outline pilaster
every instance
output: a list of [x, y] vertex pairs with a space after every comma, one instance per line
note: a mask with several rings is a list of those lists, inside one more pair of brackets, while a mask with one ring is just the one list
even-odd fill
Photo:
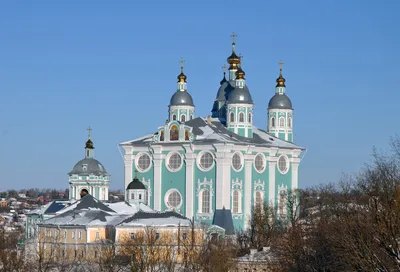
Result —
[[186, 172], [186, 215], [190, 220], [194, 215], [194, 204], [195, 200], [194, 193], [194, 166], [196, 155], [191, 149], [189, 145], [184, 145], [184, 146], [186, 150], [185, 156]]
[[133, 166], [134, 155], [133, 155], [130, 153], [126, 153], [124, 156], [125, 174], [125, 179], [124, 190], [126, 189], [129, 184], [132, 180]]
[[292, 178], [292, 190], [297, 189], [298, 189], [298, 172], [300, 161], [302, 159], [298, 158], [292, 158], [291, 160]]
[[275, 186], [276, 174], [275, 176], [276, 171], [276, 167], [278, 158], [276, 157], [270, 157], [268, 158], [269, 170], [269, 201], [270, 205], [275, 206]]
[[244, 190], [244, 229], [247, 229], [248, 225], [248, 219], [250, 215], [251, 217], [252, 196], [252, 168], [253, 162], [255, 155], [246, 154], [244, 157], [245, 169]]
[[231, 153], [232, 145], [230, 144], [215, 144], [214, 146], [218, 152], [215, 153], [216, 157], [216, 209], [221, 209], [225, 206], [225, 209], [230, 209], [230, 195], [231, 191], [230, 187], [231, 171], [231, 159], [234, 153]]
[[162, 147], [160, 146], [153, 146], [154, 154], [153, 152], [154, 172], [154, 206], [153, 208], [158, 211], [161, 211], [161, 204], [162, 198], [161, 193], [162, 187], [161, 189], [162, 183], [162, 162], [164, 158], [164, 156], [162, 153]]

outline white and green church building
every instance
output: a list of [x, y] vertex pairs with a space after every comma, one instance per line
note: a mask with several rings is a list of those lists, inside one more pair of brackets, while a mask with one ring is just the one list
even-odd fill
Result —
[[241, 65], [241, 59], [235, 52], [235, 43], [232, 42], [232, 53], [227, 60], [229, 67], [229, 78], [224, 77], [220, 84], [212, 109], [211, 115], [205, 118], [196, 116], [194, 101], [187, 88], [187, 79], [182, 67], [178, 78], [177, 89], [170, 99], [167, 121], [156, 129], [154, 133], [120, 144], [124, 151], [125, 175], [125, 189], [129, 186], [135, 176], [140, 180], [146, 189], [146, 201], [149, 206], [159, 211], [174, 210], [198, 222], [217, 225], [225, 224], [227, 234], [234, 230], [246, 228], [251, 212], [252, 206], [266, 202], [275, 206], [278, 213], [286, 213], [283, 197], [288, 190], [298, 188], [298, 171], [304, 148], [294, 144], [293, 129], [293, 109], [291, 101], [287, 95], [281, 66], [274, 94], [267, 105], [268, 123], [265, 130], [255, 127], [253, 123], [254, 102]]

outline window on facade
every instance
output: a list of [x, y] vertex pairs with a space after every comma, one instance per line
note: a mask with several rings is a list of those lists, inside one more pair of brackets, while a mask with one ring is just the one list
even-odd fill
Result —
[[206, 189], [202, 191], [201, 198], [201, 212], [204, 213], [210, 213], [210, 191]]
[[155, 238], [157, 240], [161, 239], [160, 238], [160, 233], [156, 233]]
[[275, 119], [273, 116], [271, 119], [271, 127], [275, 127]]
[[288, 118], [288, 127], [291, 128], [292, 126], [292, 118]]
[[72, 231], [72, 239], [75, 239], [75, 231]]
[[194, 119], [193, 118], [193, 115], [190, 115], [190, 120]]
[[173, 153], [175, 154], [171, 155], [168, 161], [168, 166], [172, 171], [176, 171], [177, 170], [181, 167], [182, 161], [181, 156], [177, 153]]
[[62, 257], [65, 257], [65, 249], [63, 249], [62, 252]]
[[263, 201], [263, 192], [259, 191], [256, 191], [255, 196], [255, 202], [256, 206], [262, 207]]
[[239, 208], [240, 200], [240, 192], [237, 190], [236, 189], [233, 193], [232, 205], [232, 209], [233, 213], [240, 213], [240, 206]]
[[82, 239], [82, 232], [80, 230], [78, 233], [78, 239]]
[[87, 157], [89, 157], [89, 150], [87, 150]]
[[175, 113], [172, 117], [172, 121], [173, 119], [175, 122], [176, 118], [176, 116]]
[[170, 130], [170, 141], [175, 141], [179, 140], [179, 131], [177, 126], [175, 125], [173, 125]]
[[143, 199], [142, 198], [142, 194], [139, 194], [139, 200]]
[[244, 113], [242, 112], [240, 113], [239, 114], [239, 122], [244, 122]]
[[164, 130], [161, 130], [160, 133], [160, 140], [159, 138], [160, 141], [164, 141]]
[[97, 254], [97, 250], [95, 250], [94, 255], [95, 258], [97, 258], [98, 252]]
[[68, 232], [64, 231], [64, 238], [67, 238], [67, 233]]
[[130, 233], [130, 239], [133, 240], [135, 239], [135, 233]]
[[230, 114], [230, 122], [234, 122], [235, 120], [234, 121], [235, 117], [234, 119], [234, 114], [232, 111]]
[[285, 126], [285, 122], [283, 117], [282, 116], [279, 120], [279, 125], [280, 127], [284, 127]]
[[279, 215], [284, 216], [286, 213], [286, 192], [281, 192], [279, 196], [278, 211]]
[[185, 122], [186, 120], [186, 119], [185, 115], [182, 115], [181, 118], [181, 122]]
[[181, 200], [181, 196], [179, 192], [175, 190], [172, 190], [167, 197], [167, 203], [166, 203], [169, 208], [176, 209], [180, 207], [182, 199]]
[[252, 115], [250, 112], [248, 115], [248, 122], [251, 123], [252, 121]]
[[256, 169], [258, 172], [262, 172], [265, 168], [265, 164], [263, 155], [261, 154], [257, 154], [255, 158], [254, 164]]
[[185, 240], [187, 240], [187, 233], [183, 233], [182, 235], [182, 239]]
[[185, 140], [188, 141], [189, 139], [189, 134], [188, 130], [185, 130]]
[[213, 165], [214, 158], [213, 157], [211, 153], [207, 152], [201, 155], [200, 160], [200, 161], [199, 165], [202, 170], [209, 170]]
[[132, 201], [134, 198], [134, 193], [132, 191], [131, 196]]
[[77, 250], [75, 248], [74, 255], [75, 259], [77, 256]]
[[98, 232], [96, 232], [96, 239], [99, 239], [100, 237], [100, 233]]
[[242, 167], [242, 161], [240, 155], [237, 153], [235, 153], [232, 158], [232, 165], [235, 170], [239, 171]]
[[280, 156], [280, 157], [278, 161], [278, 168], [281, 173], [286, 173], [288, 169], [288, 165], [287, 160], [285, 156]]
[[151, 161], [150, 156], [148, 154], [144, 153], [145, 154], [140, 155], [139, 160], [138, 158], [137, 166], [141, 171], [145, 171], [149, 169]]

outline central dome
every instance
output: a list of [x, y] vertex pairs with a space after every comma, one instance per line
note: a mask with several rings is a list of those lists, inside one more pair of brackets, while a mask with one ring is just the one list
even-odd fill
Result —
[[171, 98], [170, 102], [170, 106], [175, 105], [183, 105], [194, 106], [192, 97], [191, 96], [187, 91], [176, 91]]
[[70, 175], [74, 174], [82, 176], [87, 176], [91, 174], [99, 176], [104, 175], [108, 175], [104, 167], [100, 162], [95, 159], [91, 158], [85, 158], [76, 163], [72, 170], [69, 174]]
[[244, 88], [235, 87], [232, 91], [229, 92], [228, 97], [228, 103], [238, 103], [253, 104], [253, 101], [251, 95], [247, 86], [242, 87]]

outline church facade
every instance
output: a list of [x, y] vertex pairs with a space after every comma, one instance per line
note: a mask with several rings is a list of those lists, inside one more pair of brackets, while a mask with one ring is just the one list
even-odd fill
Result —
[[228, 80], [224, 74], [212, 108], [211, 115], [205, 118], [196, 117], [193, 99], [187, 88], [187, 78], [181, 65], [181, 72], [178, 76], [177, 91], [172, 95], [169, 105], [168, 120], [156, 129], [154, 133], [119, 144], [124, 150], [125, 176], [125, 190], [136, 176], [145, 187], [145, 198], [148, 205], [158, 211], [173, 210], [197, 221], [212, 225], [216, 212], [231, 216], [235, 230], [246, 228], [251, 212], [252, 206], [266, 202], [277, 207], [277, 213], [285, 214], [285, 195], [286, 191], [298, 188], [298, 170], [304, 148], [294, 144], [293, 129], [293, 106], [286, 92], [285, 79], [283, 78], [281, 65], [280, 74], [276, 82], [275, 93], [268, 103], [268, 123], [265, 131], [253, 125], [253, 115], [254, 103], [241, 66], [241, 58], [236, 55], [234, 41], [231, 54], [227, 59], [229, 66]]

